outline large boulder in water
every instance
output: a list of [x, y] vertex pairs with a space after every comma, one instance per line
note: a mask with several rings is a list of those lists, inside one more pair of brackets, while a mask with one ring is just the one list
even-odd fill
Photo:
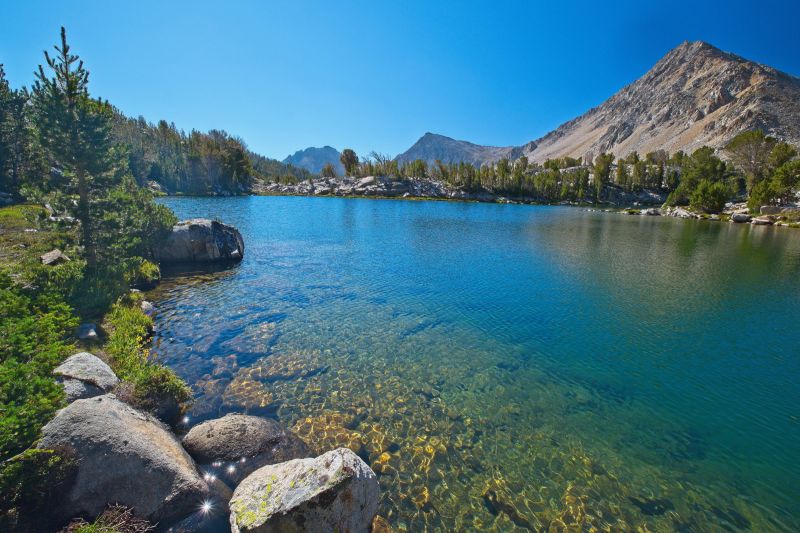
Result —
[[193, 219], [180, 222], [174, 226], [170, 235], [157, 251], [156, 255], [161, 262], [168, 263], [202, 263], [232, 261], [240, 261], [244, 254], [244, 243], [240, 232], [235, 228], [217, 221], [206, 219]]
[[373, 471], [350, 449], [340, 448], [311, 459], [299, 459], [263, 467], [246, 478], [235, 490], [229, 506], [231, 511], [230, 520], [232, 533], [260, 533], [276, 531], [304, 531], [360, 533], [369, 531], [374, 517], [377, 512], [380, 495], [379, 484]]
[[62, 410], [42, 429], [43, 437], [38, 446], [42, 449], [65, 449], [75, 457], [77, 471], [75, 479], [64, 494], [59, 509], [53, 509], [54, 516], [66, 519], [73, 516], [96, 517], [109, 504], [118, 504], [134, 508], [136, 515], [152, 522], [172, 522], [196, 511], [211, 492], [190, 457], [164, 425], [151, 416], [141, 412], [118, 400], [114, 395], [105, 395], [92, 398], [77, 400]]
[[204, 422], [192, 428], [183, 439], [183, 446], [197, 462], [204, 465], [216, 465], [218, 475], [231, 481], [238, 482], [257, 469], [267, 465], [310, 456], [310, 452], [304, 442], [290, 432], [286, 430], [275, 420], [240, 414], [229, 414], [221, 418]]

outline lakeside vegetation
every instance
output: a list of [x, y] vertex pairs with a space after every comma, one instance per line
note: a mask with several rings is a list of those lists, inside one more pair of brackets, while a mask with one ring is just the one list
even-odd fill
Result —
[[[81, 60], [71, 52], [64, 30], [54, 54], [47, 53], [32, 89], [11, 90], [0, 71], [0, 189], [25, 202], [0, 208], [0, 438], [0, 529], [19, 531], [40, 531], [47, 516], [46, 509], [70, 474], [70, 455], [62, 450], [36, 450], [41, 429], [65, 403], [65, 392], [51, 373], [66, 357], [83, 347], [106, 359], [123, 381], [119, 391], [132, 403], [157, 413], [165, 403], [172, 405], [171, 417], [190, 396], [188, 387], [169, 369], [152, 360], [144, 346], [152, 321], [140, 310], [140, 296], [130, 294], [130, 285], [149, 283], [160, 276], [153, 260], [155, 248], [177, 220], [170, 210], [153, 202], [153, 194], [140, 186], [131, 165], [130, 149], [114, 135], [115, 112], [107, 102], [91, 97], [88, 87], [89, 75]], [[74, 337], [79, 323], [102, 323], [109, 336], [98, 341], [79, 341]], [[39, 257], [55, 249], [64, 255], [58, 263], [46, 264]]]
[[[666, 206], [688, 206], [702, 213], [719, 213], [728, 201], [736, 199], [747, 201], [751, 211], [757, 212], [761, 205], [779, 204], [793, 201], [793, 193], [800, 185], [800, 161], [797, 148], [766, 135], [760, 131], [748, 131], [738, 135], [727, 144], [719, 155], [710, 147], [702, 147], [689, 154], [679, 151], [673, 154], [661, 150], [640, 156], [636, 151], [617, 159], [613, 154], [603, 153], [587, 160], [569, 157], [547, 160], [542, 164], [532, 163], [524, 155], [515, 160], [501, 159], [495, 163], [476, 166], [469, 163], [446, 163], [439, 161], [430, 166], [422, 159], [400, 164], [391, 157], [374, 152], [361, 161], [352, 149], [342, 150], [341, 161], [347, 174], [357, 177], [377, 176], [391, 176], [399, 178], [427, 178], [441, 181], [469, 192], [486, 191], [497, 195], [532, 198], [542, 202], [573, 201], [608, 201], [609, 185], [628, 193], [655, 191], [666, 195]], [[334, 177], [332, 165], [322, 171], [322, 177]]]

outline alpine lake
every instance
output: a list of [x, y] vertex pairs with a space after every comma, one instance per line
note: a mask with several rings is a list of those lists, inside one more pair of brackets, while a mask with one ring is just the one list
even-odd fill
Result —
[[583, 208], [418, 201], [290, 197], [162, 198], [180, 218], [213, 217], [238, 227], [245, 240], [245, 259], [234, 268], [171, 274], [147, 297], [157, 304], [152, 354], [185, 378], [196, 394], [187, 425], [234, 411], [275, 418], [319, 452], [349, 446], [377, 472], [382, 492], [381, 514], [398, 531], [800, 531], [800, 230], [595, 212]]

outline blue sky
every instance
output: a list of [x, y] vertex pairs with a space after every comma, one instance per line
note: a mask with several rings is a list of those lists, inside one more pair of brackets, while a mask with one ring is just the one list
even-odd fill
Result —
[[252, 150], [278, 159], [307, 146], [353, 147], [359, 154], [374, 150], [396, 156], [427, 131], [484, 144], [515, 145], [530, 141], [597, 104], [638, 77], [670, 49], [684, 40], [705, 40], [723, 49], [800, 76], [800, 1], [668, 2], [599, 2], [407, 1], [335, 2], [157, 1], [117, 2], [0, 0], [0, 59], [13, 86], [29, 85], [44, 50], [57, 42], [59, 27], [65, 24], [73, 50], [82, 56], [90, 70], [92, 94], [106, 98], [128, 115], [172, 121], [182, 129], [224, 129], [243, 138]]

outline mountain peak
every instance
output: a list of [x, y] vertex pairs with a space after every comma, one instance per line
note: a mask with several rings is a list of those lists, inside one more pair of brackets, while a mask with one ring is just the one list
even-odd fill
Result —
[[703, 145], [720, 148], [736, 135], [744, 131], [759, 129], [775, 137], [794, 144], [800, 144], [800, 79], [720, 49], [704, 41], [684, 41], [664, 55], [649, 71], [598, 106], [542, 137], [523, 146], [501, 148], [478, 145], [428, 133], [398, 159], [438, 159], [445, 162], [466, 161], [476, 164], [524, 155], [536, 162], [567, 156], [591, 158], [605, 151], [623, 157], [634, 151], [644, 154], [656, 150], [691, 152]]
[[326, 145], [322, 148], [316, 147], [311, 147], [304, 149], [298, 151], [284, 159], [282, 163], [294, 165], [296, 167], [303, 168], [313, 173], [318, 174], [327, 163], [332, 164], [338, 174], [344, 174], [344, 168], [339, 159], [340, 155], [339, 151], [330, 146]]

